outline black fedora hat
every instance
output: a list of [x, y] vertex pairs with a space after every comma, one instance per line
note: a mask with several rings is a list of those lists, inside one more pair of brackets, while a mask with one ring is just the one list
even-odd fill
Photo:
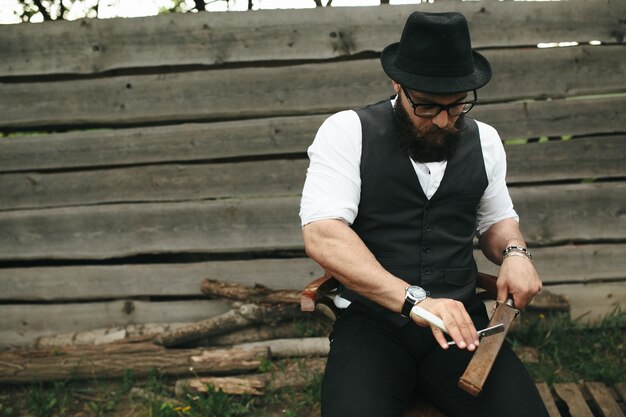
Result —
[[491, 79], [491, 68], [486, 58], [472, 49], [467, 21], [461, 13], [434, 13], [414, 12], [408, 17], [400, 42], [389, 45], [382, 51], [381, 62], [384, 70], [391, 79], [410, 89], [427, 93], [442, 94], [449, 94], [474, 90], [484, 86]]

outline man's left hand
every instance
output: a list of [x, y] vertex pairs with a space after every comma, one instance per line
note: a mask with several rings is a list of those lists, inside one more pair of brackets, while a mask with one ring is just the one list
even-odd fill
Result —
[[496, 285], [498, 290], [497, 299], [498, 302], [503, 302], [512, 295], [515, 308], [523, 309], [542, 288], [542, 282], [531, 261], [519, 256], [509, 256], [502, 261]]

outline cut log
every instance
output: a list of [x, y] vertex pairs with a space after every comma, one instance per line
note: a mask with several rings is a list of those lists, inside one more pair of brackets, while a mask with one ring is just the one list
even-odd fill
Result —
[[272, 358], [307, 357], [305, 356], [328, 356], [330, 345], [328, 337], [313, 337], [311, 338], [283, 339], [270, 340], [240, 344], [233, 347], [243, 349], [256, 349], [260, 347], [268, 348]]
[[274, 324], [296, 316], [300, 313], [296, 305], [266, 305], [244, 304], [225, 313], [178, 329], [170, 332], [163, 333], [155, 339], [155, 343], [168, 347], [179, 345], [203, 338], [225, 333], [237, 329], [243, 328], [252, 324], [259, 323]]
[[263, 361], [269, 358], [269, 348], [243, 349], [214, 349], [210, 350], [192, 349], [168, 350], [150, 343], [133, 344], [124, 343], [106, 345], [106, 349], [98, 348], [10, 352], [0, 353], [0, 383], [27, 383], [33, 381], [49, 381], [69, 379], [116, 378], [123, 377], [128, 369], [137, 377], [145, 376], [155, 369], [165, 375], [195, 375], [200, 374], [219, 375], [256, 370]]
[[121, 342], [139, 339], [143, 337], [147, 340], [161, 333], [173, 331], [192, 323], [148, 323], [146, 324], [138, 324], [100, 329], [59, 334], [47, 336], [43, 336], [37, 339], [34, 344], [36, 348], [42, 348], [72, 346], [100, 345], [115, 342]]
[[228, 346], [273, 339], [290, 338], [302, 336], [302, 330], [300, 325], [293, 322], [285, 322], [274, 325], [259, 325], [253, 326], [214, 337], [203, 341], [202, 345], [207, 346]]
[[224, 298], [243, 302], [247, 302], [253, 300], [257, 303], [299, 303], [300, 295], [300, 291], [286, 290], [273, 290], [258, 283], [252, 287], [234, 283], [229, 283], [208, 279], [204, 279], [201, 285], [201, 290], [204, 294], [214, 298]]
[[185, 379], [177, 381], [175, 388], [175, 392], [178, 397], [182, 396], [186, 393], [208, 393], [210, 385], [217, 391], [223, 391], [223, 393], [241, 395], [262, 395], [269, 392], [272, 392], [284, 387], [302, 387], [311, 382], [311, 378], [323, 371], [326, 360], [321, 358], [316, 358], [289, 364], [282, 370], [272, 372], [233, 377], [208, 377]]

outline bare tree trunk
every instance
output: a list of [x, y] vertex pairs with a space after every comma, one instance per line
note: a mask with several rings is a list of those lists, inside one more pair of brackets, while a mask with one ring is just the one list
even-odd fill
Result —
[[52, 20], [51, 16], [47, 10], [46, 10], [41, 1], [42, 0], [34, 0], [34, 2], [37, 7], [39, 11], [42, 15], [45, 21], [50, 21]]
[[194, 0], [195, 6], [195, 8], [199, 11], [206, 11], [206, 7], [205, 2], [204, 0]]
[[216, 336], [205, 341], [204, 346], [221, 346], [234, 345], [259, 341], [276, 339], [297, 337], [301, 336], [301, 330], [296, 323], [288, 321], [277, 325], [258, 325], [245, 328], [225, 334]]
[[238, 349], [164, 349], [149, 343], [141, 344], [123, 344], [111, 345], [104, 349], [77, 349], [19, 352], [0, 352], [0, 383], [26, 383], [32, 381], [50, 381], [66, 379], [119, 378], [125, 375], [126, 370], [132, 370], [134, 376], [145, 376], [154, 369], [166, 375], [184, 375], [211, 374], [216, 375], [249, 371], [257, 369], [263, 361], [269, 359], [269, 349], [265, 347]]
[[330, 343], [328, 337], [311, 337], [309, 338], [300, 338], [278, 339], [254, 342], [237, 345], [236, 348], [247, 349], [253, 349], [261, 347], [270, 349], [270, 357], [275, 358], [306, 357], [321, 356], [327, 356], [330, 348]]
[[264, 286], [256, 284], [253, 288], [239, 284], [222, 282], [220, 281], [205, 279], [201, 284], [201, 289], [202, 293], [213, 298], [226, 298], [232, 300], [244, 302], [248, 302], [253, 299], [255, 303], [261, 304], [268, 303], [291, 303], [296, 304], [300, 303], [300, 291], [290, 290], [272, 290]]
[[168, 347], [174, 346], [211, 336], [226, 333], [233, 330], [243, 328], [256, 323], [266, 323], [274, 324], [287, 319], [295, 317], [300, 313], [296, 305], [265, 305], [245, 304], [223, 314], [162, 334], [156, 338], [155, 343]]
[[221, 390], [225, 393], [239, 395], [262, 395], [266, 393], [275, 391], [281, 388], [288, 387], [296, 388], [305, 386], [310, 383], [313, 376], [322, 372], [324, 368], [326, 360], [323, 358], [315, 358], [289, 364], [286, 368], [272, 372], [257, 374], [228, 377], [208, 377], [185, 379], [176, 381], [175, 392], [178, 397], [182, 396], [185, 392], [202, 393], [208, 392], [208, 387], [212, 386], [217, 390]]

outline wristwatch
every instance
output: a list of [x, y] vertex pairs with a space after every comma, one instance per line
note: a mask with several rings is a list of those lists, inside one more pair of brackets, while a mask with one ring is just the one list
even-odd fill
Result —
[[409, 317], [411, 309], [416, 305], [422, 301], [427, 298], [427, 292], [422, 288], [418, 286], [410, 286], [406, 288], [405, 295], [405, 300], [402, 309], [401, 314], [406, 317]]

